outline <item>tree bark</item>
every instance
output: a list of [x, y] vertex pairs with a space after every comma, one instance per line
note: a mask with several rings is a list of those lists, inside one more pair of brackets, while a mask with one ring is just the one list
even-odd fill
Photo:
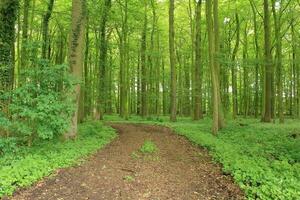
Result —
[[69, 132], [66, 133], [65, 136], [66, 139], [75, 138], [77, 134], [78, 115], [81, 87], [80, 82], [82, 78], [83, 56], [83, 52], [85, 40], [84, 35], [85, 37], [86, 14], [86, 0], [72, 0], [72, 27], [71, 32], [70, 43], [69, 62], [72, 75], [79, 81], [75, 86], [75, 91], [73, 96], [75, 105], [75, 111], [73, 114], [71, 121], [71, 126]]
[[49, 23], [52, 13], [54, 4], [54, 0], [49, 0], [46, 13], [45, 13], [43, 17], [42, 28], [42, 58], [45, 59], [49, 58], [47, 54], [47, 51], [49, 47]]
[[203, 71], [202, 73], [201, 52], [201, 12], [202, 0], [197, 1], [196, 10], [196, 21], [195, 19], [196, 27], [195, 50], [195, 59], [194, 78], [194, 120], [198, 120], [203, 118], [202, 109], [202, 77]]
[[177, 107], [176, 99], [177, 85], [176, 75], [175, 50], [174, 37], [175, 39], [174, 26], [174, 0], [170, 0], [169, 3], [169, 49], [170, 59], [171, 79], [171, 86], [170, 97], [171, 103], [170, 107], [171, 111], [170, 119], [173, 123], [174, 122], [176, 121]]
[[[8, 92], [13, 88], [14, 76], [14, 68], [15, 64], [14, 57], [14, 53], [15, 31], [15, 23], [17, 18], [18, 2], [17, 0], [1, 0], [0, 5], [0, 95], [3, 95], [4, 92]], [[0, 99], [0, 109], [6, 113], [9, 100], [5, 99]]]
[[265, 107], [263, 119], [264, 122], [271, 122], [272, 106], [272, 70], [273, 72], [272, 65], [271, 44], [271, 36], [270, 17], [269, 4], [269, 0], [264, 0], [264, 33], [265, 59], [265, 84], [264, 91], [265, 89], [264, 95], [264, 99]]

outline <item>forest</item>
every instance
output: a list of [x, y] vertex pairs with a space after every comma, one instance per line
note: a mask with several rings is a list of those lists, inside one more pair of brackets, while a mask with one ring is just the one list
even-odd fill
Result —
[[297, 200], [300, 195], [300, 0], [0, 0], [0, 199], [195, 199], [262, 199]]

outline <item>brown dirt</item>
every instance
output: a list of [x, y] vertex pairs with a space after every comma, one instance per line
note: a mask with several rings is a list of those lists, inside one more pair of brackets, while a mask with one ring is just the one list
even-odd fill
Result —
[[[116, 140], [94, 155], [89, 158], [90, 159], [80, 166], [60, 170], [56, 176], [50, 177], [38, 183], [31, 188], [17, 192], [11, 199], [20, 200], [37, 200], [41, 199], [48, 200], [98, 200], [102, 199], [109, 200], [113, 200], [117, 199], [124, 200], [175, 200], [236, 199], [245, 199], [239, 188], [235, 185], [230, 177], [222, 175], [220, 167], [212, 162], [210, 157], [206, 151], [190, 144], [186, 139], [172, 133], [169, 129], [157, 126], [126, 124], [112, 124], [112, 127], [118, 130], [119, 136]], [[138, 151], [146, 139], [152, 140], [157, 146], [159, 150], [156, 154], [145, 156]], [[139, 157], [133, 156], [133, 151], [137, 153]]]

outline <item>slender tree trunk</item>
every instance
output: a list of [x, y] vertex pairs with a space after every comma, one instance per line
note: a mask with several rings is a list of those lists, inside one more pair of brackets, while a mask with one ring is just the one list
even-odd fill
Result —
[[148, 101], [147, 88], [147, 70], [148, 72], [146, 65], [146, 55], [147, 31], [147, 8], [147, 1], [145, 0], [144, 3], [144, 22], [142, 35], [141, 46], [141, 115], [142, 117], [146, 117], [148, 114], [148, 104], [147, 99]]
[[278, 111], [279, 119], [280, 123], [284, 123], [283, 106], [283, 102], [282, 83], [282, 47], [281, 28], [281, 23], [280, 16], [278, 16], [276, 11], [275, 4], [275, 0], [272, 0], [272, 11], [274, 19], [275, 36], [276, 42], [276, 68], [277, 82], [277, 95]]
[[255, 89], [254, 106], [254, 112], [255, 118], [257, 118], [259, 114], [259, 48], [258, 35], [258, 31], [257, 18], [255, 6], [253, 2], [254, 1], [250, 1], [252, 11], [253, 15], [254, 33], [255, 54], [256, 63], [255, 66]]
[[209, 66], [211, 71], [212, 85], [212, 101], [213, 119], [213, 123], [212, 130], [213, 134], [217, 134], [217, 133], [219, 129], [219, 109], [218, 102], [219, 104], [218, 97], [218, 80], [217, 75], [218, 77], [218, 72], [214, 63], [215, 49], [214, 37], [213, 30], [214, 32], [213, 23], [212, 0], [207, 0], [206, 3], [206, 16], [208, 35], [208, 46], [209, 62]]
[[171, 86], [170, 97], [171, 103], [170, 107], [171, 111], [170, 120], [174, 122], [176, 121], [177, 108], [176, 97], [176, 90], [177, 92], [176, 85], [177, 80], [176, 75], [175, 50], [174, 37], [175, 39], [174, 26], [174, 0], [170, 0], [169, 3], [169, 49], [170, 59], [171, 79]]
[[219, 21], [219, 13], [218, 15], [219, 7], [219, 0], [214, 0], [213, 7], [213, 18], [214, 38], [214, 61], [216, 76], [216, 84], [218, 103], [219, 108], [218, 111], [218, 123], [219, 129], [223, 128], [225, 125], [223, 109], [221, 97], [220, 86], [220, 63], [219, 59], [220, 55], [220, 40]]
[[273, 72], [272, 65], [271, 44], [271, 34], [270, 21], [269, 0], [264, 0], [264, 32], [265, 52], [265, 85], [264, 90], [265, 90], [264, 94], [264, 98], [265, 108], [263, 119], [264, 122], [271, 122], [272, 110], [272, 70]]
[[47, 57], [47, 51], [49, 47], [49, 23], [52, 13], [54, 4], [54, 0], [49, 0], [47, 10], [43, 17], [42, 26], [42, 58], [46, 59], [48, 58], [49, 60], [49, 57]]
[[240, 24], [238, 12], [236, 11], [235, 15], [236, 27], [236, 37], [235, 46], [233, 51], [231, 60], [232, 60], [231, 74], [232, 78], [232, 94], [233, 112], [233, 119], [235, 119], [238, 113], [238, 101], [237, 82], [237, 71], [236, 64], [237, 66], [236, 57], [238, 52], [240, 41]]
[[201, 12], [202, 0], [197, 1], [196, 10], [196, 21], [195, 19], [196, 27], [196, 32], [195, 51], [195, 62], [194, 81], [194, 120], [198, 120], [203, 118], [202, 109], [202, 77], [203, 71], [202, 73], [201, 53]]

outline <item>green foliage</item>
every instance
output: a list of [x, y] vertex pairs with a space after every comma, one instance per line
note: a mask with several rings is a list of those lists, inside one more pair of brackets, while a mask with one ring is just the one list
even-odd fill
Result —
[[24, 83], [12, 91], [9, 95], [11, 102], [9, 106], [9, 112], [11, 115], [11, 119], [9, 120], [2, 114], [0, 118], [0, 127], [10, 132], [15, 136], [23, 139], [27, 141], [31, 140], [34, 138], [49, 139], [62, 134], [69, 128], [69, 123], [65, 123], [70, 120], [70, 118], [73, 111], [73, 104], [69, 97], [72, 91], [72, 85], [73, 81], [67, 70], [68, 67], [64, 65], [51, 65], [47, 60], [38, 60], [34, 69], [28, 69], [22, 73], [22, 77], [26, 77]]
[[141, 152], [145, 154], [150, 154], [154, 153], [158, 151], [158, 149], [154, 142], [150, 141], [151, 140], [146, 140], [142, 146], [141, 145], [140, 152]]
[[[50, 174], [56, 169], [70, 166], [78, 163], [79, 159], [94, 152], [109, 142], [116, 136], [115, 132], [112, 128], [103, 126], [100, 122], [88, 122], [81, 125], [80, 124], [78, 138], [73, 141], [62, 142], [58, 140], [44, 141], [31, 147], [18, 147], [18, 151], [11, 151], [5, 152], [3, 156], [0, 157], [0, 198], [5, 195], [11, 195], [16, 188], [29, 186], [33, 183]], [[92, 128], [93, 126], [93, 132], [91, 133]]]
[[[298, 199], [300, 195], [300, 138], [296, 136], [299, 131], [299, 120], [286, 120], [286, 124], [265, 124], [253, 119], [243, 119], [236, 121], [227, 121], [227, 127], [222, 130], [216, 138], [211, 133], [211, 120], [207, 119], [197, 122], [192, 121], [187, 118], [181, 118], [175, 123], [161, 123], [161, 125], [165, 125], [173, 129], [179, 134], [184, 136], [194, 143], [204, 147], [208, 149], [215, 160], [223, 165], [223, 173], [232, 175], [236, 182], [245, 192], [248, 199], [261, 199], [265, 200], [282, 199]], [[137, 117], [133, 117], [134, 123], [159, 124], [155, 121], [146, 121]], [[122, 121], [115, 116], [110, 116], [107, 118], [116, 121]]]
[[1, 138], [0, 136], [0, 156], [5, 154], [8, 153], [12, 153], [17, 151], [17, 139], [15, 138]]
[[126, 181], [131, 182], [135, 180], [136, 179], [132, 176], [129, 175], [125, 176], [122, 178]]

